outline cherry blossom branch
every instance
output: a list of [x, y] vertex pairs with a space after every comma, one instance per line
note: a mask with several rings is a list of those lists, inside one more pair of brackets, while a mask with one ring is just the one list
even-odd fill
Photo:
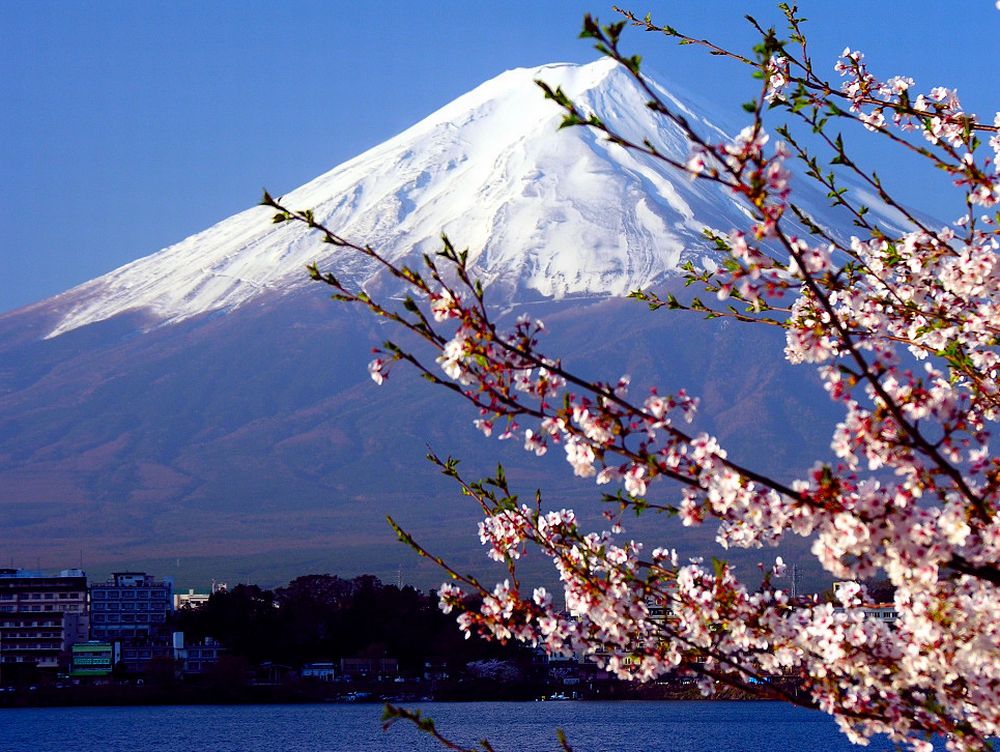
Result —
[[[444, 238], [442, 251], [418, 273], [325, 228], [309, 211], [292, 211], [265, 194], [277, 222], [302, 221], [341, 251], [361, 254], [407, 290], [400, 311], [313, 265], [311, 275], [335, 289], [335, 299], [361, 305], [427, 344], [435, 361], [386, 341], [368, 368], [377, 384], [401, 361], [476, 406], [484, 435], [503, 423], [502, 438], [521, 440], [537, 456], [560, 444], [575, 475], [619, 486], [603, 498], [624, 510], [673, 512], [685, 526], [718, 521], [717, 541], [724, 547], [777, 545], [787, 534], [807, 538], [819, 563], [834, 577], [854, 581], [883, 571], [895, 587], [896, 628], [866, 620], [862, 588], [847, 582], [838, 593], [839, 605], [793, 602], [766, 577], [752, 594], [725, 562], [679, 564], [676, 552], [620, 540], [620, 520], [607, 531], [583, 533], [572, 510], [546, 511], [536, 491], [534, 508], [519, 502], [502, 473], [477, 483], [462, 481], [453, 459], [430, 458], [481, 506], [480, 540], [509, 576], [491, 589], [432, 555], [390, 520], [400, 539], [444, 568], [451, 580], [438, 591], [444, 611], [458, 610], [462, 629], [503, 641], [517, 639], [555, 653], [589, 655], [620, 678], [650, 679], [677, 670], [693, 672], [705, 693], [718, 681], [744, 686], [750, 678], [795, 676], [805, 694], [784, 699], [816, 706], [834, 716], [855, 742], [881, 732], [922, 752], [929, 734], [948, 734], [955, 750], [987, 749], [987, 737], [1000, 733], [1000, 635], [992, 615], [1000, 606], [1000, 460], [991, 454], [987, 426], [999, 417], [1000, 230], [971, 210], [1000, 203], [1000, 182], [975, 155], [980, 127], [961, 111], [955, 93], [937, 86], [927, 97], [911, 99], [909, 78], [874, 79], [859, 54], [846, 50], [836, 68], [846, 77], [842, 92], [816, 75], [796, 9], [782, 5], [798, 53], [750, 18], [761, 39], [753, 60], [662, 26], [655, 29], [754, 67], [763, 85], [747, 109], [752, 121], [737, 137], [716, 143], [699, 135], [640, 73], [640, 59], [619, 51], [619, 36], [633, 16], [604, 28], [588, 15], [582, 34], [628, 70], [653, 112], [679, 128], [692, 145], [690, 157], [664, 152], [640, 135], [618, 133], [559, 89], [539, 84], [563, 110], [563, 126], [584, 126], [664, 167], [730, 190], [749, 211], [748, 227], [705, 233], [721, 263], [683, 269], [686, 280], [746, 306], [743, 311], [639, 291], [632, 294], [652, 308], [672, 308], [783, 328], [789, 362], [815, 364], [825, 389], [845, 411], [830, 440], [836, 463], [821, 463], [788, 484], [732, 462], [714, 437], [678, 426], [695, 418], [697, 402], [683, 391], [632, 398], [628, 376], [604, 383], [584, 378], [541, 350], [542, 323], [523, 316], [506, 330], [497, 323], [465, 254]], [[881, 228], [793, 134], [791, 127], [816, 129], [838, 168], [865, 180], [889, 207], [900, 207], [875, 173], [867, 173], [824, 128], [833, 117], [856, 121], [889, 145], [915, 152], [948, 170], [967, 200], [964, 236], [923, 226], [904, 206], [914, 228], [901, 234]], [[794, 152], [835, 205], [846, 209], [863, 236], [845, 241], [819, 225], [792, 201], [786, 160]], [[528, 546], [540, 549], [559, 573], [566, 608], [558, 611], [545, 588], [523, 591], [516, 563]], [[782, 143], [769, 148], [764, 113], [777, 106], [793, 114]], [[653, 482], [675, 480], [663, 502], [646, 499]], [[896, 134], [909, 129], [921, 131], [933, 150]], [[924, 367], [918, 374], [902, 366], [897, 349]], [[771, 571], [776, 578], [785, 567], [778, 557]], [[479, 597], [472, 606], [463, 587]], [[863, 461], [874, 475], [858, 474]], [[989, 143], [1000, 156], [1000, 137]]]
[[[831, 304], [810, 272], [798, 248], [788, 235], [777, 229], [781, 216], [780, 210], [773, 217], [764, 213], [754, 185], [743, 185], [743, 161], [726, 162], [726, 168], [733, 181], [725, 184], [756, 199], [753, 208], [761, 219], [773, 223], [767, 233], [776, 237], [789, 255], [804, 272], [802, 279], [826, 313], [837, 332], [843, 349], [855, 362], [864, 378], [872, 387], [881, 401], [908, 435], [915, 446], [930, 458], [942, 473], [948, 476], [963, 495], [969, 499], [984, 520], [990, 520], [991, 514], [984, 501], [971, 490], [959, 470], [946, 460], [932, 443], [926, 440], [914, 423], [910, 422], [886, 392], [877, 373], [873, 372]], [[617, 24], [602, 28], [587, 15], [582, 36], [598, 39], [597, 48], [623, 65], [650, 98], [649, 107], [680, 126], [695, 146], [707, 150], [711, 148], [691, 128], [685, 119], [672, 113], [640, 73], [638, 59], [623, 56], [617, 47], [621, 26]], [[563, 94], [553, 98], [569, 112], [563, 125], [585, 125], [601, 132], [611, 141], [628, 148], [633, 144], [612, 131], [594, 115], [585, 121], [577, 116], [578, 108]], [[836, 150], [840, 161], [868, 181], [890, 205], [897, 205], [876, 180], [871, 179], [848, 159], [840, 142], [835, 143], [819, 131]], [[757, 139], [760, 129], [763, 95], [754, 107], [754, 119], [750, 139]], [[766, 60], [779, 46], [770, 31], [766, 36], [761, 54]], [[718, 181], [717, 173], [699, 173], [695, 176]], [[639, 152], [650, 154], [650, 148], [636, 147]], [[681, 170], [676, 160], [669, 160], [669, 164]], [[923, 226], [913, 220], [919, 228]]]

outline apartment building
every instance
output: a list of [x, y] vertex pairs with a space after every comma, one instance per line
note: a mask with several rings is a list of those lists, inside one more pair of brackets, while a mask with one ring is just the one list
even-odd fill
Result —
[[173, 609], [173, 582], [168, 578], [159, 581], [143, 572], [116, 572], [107, 582], [91, 585], [91, 638], [95, 641], [120, 644], [122, 667], [126, 673], [141, 673], [146, 671], [148, 664], [155, 659], [169, 659], [172, 655], [171, 635], [168, 629], [168, 619]]
[[13, 568], [1, 568], [0, 573], [0, 683], [5, 685], [36, 681], [68, 669], [71, 649], [74, 644], [87, 641], [89, 634], [89, 615], [86, 574], [78, 569], [63, 570], [57, 576]]

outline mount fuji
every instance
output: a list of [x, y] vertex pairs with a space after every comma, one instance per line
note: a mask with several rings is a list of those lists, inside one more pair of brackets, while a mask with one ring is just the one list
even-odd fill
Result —
[[[541, 485], [550, 500], [594, 505], [594, 488], [576, 482], [550, 457], [539, 463], [475, 433], [467, 407], [400, 374], [376, 390], [364, 372], [369, 350], [385, 337], [379, 324], [328, 301], [303, 270], [308, 262], [391, 296], [391, 282], [370, 265], [323, 245], [300, 224], [271, 225], [269, 210], [255, 206], [178, 243], [42, 302], [0, 316], [0, 558], [69, 567], [82, 554], [91, 569], [142, 565], [192, 585], [212, 577], [274, 581], [312, 570], [391, 573], [403, 562], [411, 579], [438, 577], [415, 566], [384, 524], [387, 512], [457, 562], [476, 562], [474, 512], [420, 460], [428, 446], [463, 457], [472, 475], [491, 470], [498, 452], [526, 493]], [[834, 413], [810, 398], [810, 375], [782, 364], [780, 334], [702, 322], [680, 314], [652, 314], [622, 297], [633, 288], [675, 284], [680, 263], [704, 255], [703, 227], [728, 230], [747, 221], [745, 212], [723, 189], [673, 173], [582, 128], [558, 130], [561, 113], [532, 83], [536, 78], [558, 87], [621, 134], [649, 139], [663, 152], [685, 160], [689, 148], [679, 129], [654, 117], [627, 72], [606, 59], [587, 65], [557, 64], [502, 73], [393, 138], [281, 197], [286, 206], [307, 209], [341, 236], [371, 244], [396, 261], [438, 250], [442, 230], [468, 251], [474, 271], [488, 285], [488, 300], [504, 311], [530, 307], [553, 331], [547, 346], [581, 371], [607, 379], [630, 371], [634, 385], [684, 386], [704, 399], [701, 426], [728, 441], [738, 455], [784, 474], [824, 452], [822, 432]], [[663, 98], [714, 139], [725, 135], [707, 116], [662, 88]], [[835, 229], [821, 198], [804, 193], [807, 208]]]

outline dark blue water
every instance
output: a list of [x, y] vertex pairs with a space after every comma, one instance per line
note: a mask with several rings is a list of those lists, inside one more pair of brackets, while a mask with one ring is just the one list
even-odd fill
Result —
[[[498, 752], [558, 750], [554, 729], [563, 727], [575, 752], [799, 752], [836, 752], [856, 749], [839, 733], [833, 721], [822, 715], [775, 702], [676, 702], [439, 703], [414, 705], [433, 718], [442, 732], [467, 746], [488, 737]], [[440, 750], [440, 746], [401, 721], [386, 733], [381, 730], [379, 705], [326, 705], [294, 706], [199, 706], [0, 709], [0, 752], [399, 752]], [[893, 747], [880, 738], [868, 750], [889, 750]]]

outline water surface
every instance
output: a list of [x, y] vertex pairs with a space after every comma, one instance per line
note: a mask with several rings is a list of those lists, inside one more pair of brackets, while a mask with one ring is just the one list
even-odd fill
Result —
[[[575, 752], [797, 752], [802, 750], [825, 752], [857, 751], [839, 732], [831, 719], [820, 714], [772, 702], [673, 701], [667, 702], [424, 703], [411, 705], [433, 718], [442, 732], [467, 746], [487, 736], [498, 752], [557, 750], [555, 728], [563, 727]], [[325, 704], [319, 705], [184, 706], [0, 709], [0, 752], [394, 752], [429, 752], [442, 747], [402, 721], [387, 732], [381, 731], [381, 704]], [[880, 751], [894, 748], [882, 739], [867, 749]]]

